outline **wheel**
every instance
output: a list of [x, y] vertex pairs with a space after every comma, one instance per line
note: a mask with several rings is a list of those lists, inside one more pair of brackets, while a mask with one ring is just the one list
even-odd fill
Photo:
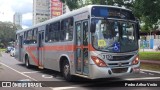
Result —
[[28, 56], [26, 56], [25, 61], [25, 66], [28, 68], [30, 68], [29, 60]]
[[68, 81], [73, 81], [73, 77], [70, 73], [70, 66], [68, 61], [66, 59], [63, 63], [62, 73], [65, 80], [66, 79]]

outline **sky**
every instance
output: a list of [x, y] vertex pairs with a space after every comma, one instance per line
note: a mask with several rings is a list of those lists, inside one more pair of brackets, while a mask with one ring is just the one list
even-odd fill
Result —
[[19, 12], [22, 13], [22, 28], [27, 28], [31, 26], [32, 26], [32, 12], [33, 0], [0, 0], [0, 21], [6, 21], [13, 22], [13, 14], [14, 16], [15, 12]]

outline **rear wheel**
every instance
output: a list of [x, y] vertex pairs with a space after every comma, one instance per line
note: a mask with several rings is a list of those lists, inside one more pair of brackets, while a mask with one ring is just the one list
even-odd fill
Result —
[[73, 77], [70, 73], [70, 66], [68, 61], [66, 59], [63, 63], [62, 72], [64, 78], [68, 81], [73, 81]]
[[28, 68], [30, 68], [30, 65], [28, 56], [26, 56], [25, 61], [25, 66]]

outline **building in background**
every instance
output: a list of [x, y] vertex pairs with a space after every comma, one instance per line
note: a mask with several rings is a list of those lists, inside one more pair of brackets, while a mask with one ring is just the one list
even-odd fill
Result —
[[16, 12], [13, 17], [13, 23], [16, 25], [20, 25], [18, 26], [22, 27], [22, 14], [17, 12]]
[[52, 9], [50, 9], [51, 13], [51, 18], [53, 18], [59, 16], [63, 14], [63, 3], [58, 0], [51, 0], [50, 8]]
[[36, 24], [47, 20], [50, 19], [50, 0], [33, 0], [33, 25], [35, 25]]
[[33, 0], [33, 25], [37, 25], [36, 24], [52, 18], [59, 16], [68, 12], [70, 12], [70, 11], [67, 5], [61, 2], [59, 1], [61, 0]]

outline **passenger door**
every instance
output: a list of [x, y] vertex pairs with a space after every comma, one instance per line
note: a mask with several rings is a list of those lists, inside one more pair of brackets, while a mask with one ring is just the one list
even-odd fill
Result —
[[37, 49], [38, 53], [37, 57], [38, 55], [38, 64], [39, 68], [43, 68], [44, 62], [44, 44], [43, 46], [44, 42], [44, 31], [39, 31], [38, 34], [38, 44]]
[[18, 57], [19, 61], [22, 61], [23, 60], [22, 56], [23, 58], [22, 54], [23, 56], [22, 48], [23, 50], [23, 35], [19, 35], [19, 42], [18, 46], [19, 44], [18, 48], [19, 46], [18, 53]]
[[76, 37], [76, 58], [75, 56], [76, 63], [75, 65], [76, 69], [76, 73], [79, 74], [88, 75], [89, 71], [89, 67], [88, 52], [88, 37], [89, 39], [88, 34], [88, 20], [84, 20], [86, 21], [80, 21], [75, 23]]

